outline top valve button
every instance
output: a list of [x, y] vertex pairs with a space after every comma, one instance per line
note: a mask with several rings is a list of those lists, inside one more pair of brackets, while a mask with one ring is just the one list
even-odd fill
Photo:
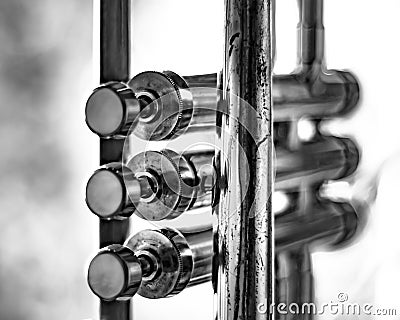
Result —
[[123, 135], [128, 132], [130, 127], [137, 117], [141, 110], [141, 102], [136, 97], [133, 91], [125, 84], [117, 82], [111, 82], [95, 89], [87, 101], [85, 113], [86, 117], [86, 123], [90, 129], [101, 137], [108, 137], [118, 135]]

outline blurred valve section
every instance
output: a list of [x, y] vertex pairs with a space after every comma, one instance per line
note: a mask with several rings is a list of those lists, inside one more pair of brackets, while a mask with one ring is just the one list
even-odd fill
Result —
[[[89, 178], [86, 190], [86, 202], [91, 211], [100, 218], [101, 249], [89, 265], [88, 282], [93, 292], [103, 301], [102, 316], [128, 320], [129, 315], [116, 310], [137, 293], [144, 297], [154, 299], [172, 296], [187, 288], [213, 279], [215, 293], [219, 298], [216, 308], [219, 320], [231, 320], [235, 318], [233, 309], [245, 299], [241, 294], [258, 295], [249, 288], [244, 294], [238, 287], [241, 280], [251, 276], [253, 265], [243, 270], [239, 255], [246, 253], [257, 261], [266, 261], [264, 272], [275, 273], [275, 304], [308, 303], [314, 301], [311, 251], [338, 248], [352, 241], [364, 224], [365, 206], [334, 201], [322, 196], [319, 191], [325, 182], [348, 177], [356, 171], [360, 156], [359, 149], [354, 141], [348, 138], [323, 135], [319, 130], [321, 121], [345, 115], [356, 107], [359, 97], [359, 86], [356, 79], [349, 71], [325, 70], [323, 47], [322, 0], [299, 0], [300, 11], [298, 67], [292, 74], [272, 76], [273, 129], [270, 133], [275, 149], [274, 180], [256, 192], [264, 192], [267, 199], [269, 189], [285, 196], [286, 205], [275, 211], [271, 224], [275, 235], [275, 266], [270, 257], [254, 257], [255, 244], [241, 237], [252, 227], [245, 224], [251, 211], [244, 200], [254, 195], [252, 181], [260, 181], [266, 177], [253, 176], [264, 159], [248, 159], [252, 146], [258, 151], [265, 139], [258, 142], [248, 127], [253, 126], [249, 121], [259, 106], [251, 106], [246, 96], [237, 96], [227, 89], [231, 84], [226, 76], [219, 79], [218, 73], [192, 76], [181, 76], [171, 71], [157, 72], [143, 72], [128, 80], [111, 78], [94, 90], [86, 103], [86, 121], [89, 128], [101, 138], [102, 146], [119, 146], [132, 136], [145, 141], [162, 141], [190, 138], [190, 133], [215, 134], [217, 142], [214, 148], [206, 150], [190, 149], [179, 151], [169, 147], [157, 150], [143, 150], [121, 157], [120, 151], [111, 163], [106, 163]], [[168, 227], [142, 231], [126, 238], [127, 225], [132, 214], [150, 222], [175, 219], [199, 208], [205, 208], [214, 213], [219, 223], [190, 233]], [[239, 5], [228, 8], [239, 24], [247, 17], [235, 11]], [[254, 117], [254, 127], [262, 132], [263, 116]], [[299, 127], [305, 120], [309, 126], [309, 133], [304, 135], [299, 134]], [[233, 184], [234, 169], [240, 161], [238, 185]], [[249, 85], [260, 89], [260, 84], [249, 76]], [[243, 219], [235, 220], [230, 216], [240, 211]], [[247, 314], [245, 319], [257, 319], [253, 314]], [[227, 46], [231, 55], [232, 38]], [[237, 67], [239, 77], [246, 78]], [[112, 5], [102, 9], [116, 10]], [[239, 193], [244, 199], [235, 199]], [[223, 70], [229, 73], [230, 65]], [[271, 210], [267, 202], [264, 206]], [[102, 152], [109, 152], [103, 147]]]

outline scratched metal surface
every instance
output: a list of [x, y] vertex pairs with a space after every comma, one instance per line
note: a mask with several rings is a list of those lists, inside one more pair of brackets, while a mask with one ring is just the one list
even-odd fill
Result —
[[220, 135], [220, 149], [217, 153], [219, 168], [220, 203], [215, 210], [218, 222], [214, 237], [216, 257], [217, 274], [214, 278], [214, 291], [217, 296], [216, 309], [216, 319], [224, 320], [255, 319], [267, 319], [269, 315], [258, 312], [257, 307], [260, 303], [270, 304], [272, 300], [272, 217], [271, 210], [272, 170], [271, 107], [271, 74], [272, 70], [270, 18], [271, 1], [258, 1], [226, 0], [225, 5], [226, 24], [225, 29], [225, 62], [222, 80], [222, 96], [219, 105], [220, 117], [217, 121], [217, 126], [221, 126]]

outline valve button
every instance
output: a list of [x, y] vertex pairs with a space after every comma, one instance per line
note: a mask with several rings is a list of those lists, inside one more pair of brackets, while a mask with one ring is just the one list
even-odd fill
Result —
[[90, 129], [101, 137], [109, 137], [117, 135], [124, 135], [129, 131], [130, 127], [136, 119], [141, 109], [140, 103], [130, 87], [123, 83], [116, 82], [112, 82], [95, 89], [87, 101], [85, 113], [86, 117], [86, 123]]
[[117, 255], [110, 253], [105, 253], [97, 256], [93, 259], [90, 265], [88, 275], [88, 281], [91, 288], [94, 293], [103, 299], [108, 300], [118, 297], [123, 291], [126, 283], [124, 268], [121, 259]]
[[109, 88], [104, 87], [96, 90], [93, 93], [88, 99], [86, 109], [86, 118], [89, 128], [96, 133], [102, 136], [106, 136], [111, 135], [118, 130], [123, 123], [124, 117], [124, 108], [123, 103], [117, 93]]
[[141, 265], [138, 259], [130, 249], [121, 245], [112, 245], [103, 249], [94, 257], [89, 266], [87, 279], [90, 288], [99, 298], [106, 301], [121, 300], [128, 300], [137, 292], [141, 284], [142, 278], [142, 272]]
[[116, 173], [110, 170], [104, 169], [100, 169], [92, 175], [87, 185], [86, 194], [86, 199], [88, 206], [92, 212], [101, 217], [104, 218], [110, 217], [117, 213], [125, 203], [126, 193], [124, 183], [120, 176]]

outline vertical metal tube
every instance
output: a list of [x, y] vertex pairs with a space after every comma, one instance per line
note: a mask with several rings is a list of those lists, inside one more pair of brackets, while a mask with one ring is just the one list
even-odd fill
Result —
[[275, 305], [277, 306], [281, 303], [285, 304], [286, 308], [292, 303], [298, 305], [300, 310], [298, 314], [275, 313], [275, 320], [289, 320], [293, 319], [306, 320], [311, 320], [313, 317], [313, 310], [302, 310], [303, 304], [309, 304], [314, 301], [314, 281], [312, 273], [311, 255], [307, 246], [305, 246], [295, 251], [284, 251], [277, 254], [276, 261], [276, 300]]
[[[218, 106], [217, 126], [222, 126], [219, 133], [220, 151], [216, 155], [219, 179], [220, 202], [215, 210], [218, 220], [214, 233], [215, 256], [213, 282], [216, 300], [216, 320], [240, 320], [271, 319], [268, 309], [273, 301], [273, 225], [271, 205], [272, 177], [272, 124], [271, 73], [272, 69], [271, 34], [271, 0], [225, 0], [225, 58], [222, 83], [222, 96]], [[267, 307], [267, 312], [263, 310], [260, 306]]]
[[[126, 81], [129, 79], [130, 49], [130, 0], [100, 0], [100, 83], [106, 83], [110, 81]], [[121, 244], [125, 241], [129, 227], [129, 219], [124, 220], [100, 220], [100, 248], [110, 244]], [[131, 320], [130, 301], [118, 301], [110, 302], [100, 301], [100, 320]], [[115, 139], [100, 139], [100, 165], [110, 162], [119, 162], [122, 160], [123, 140]]]
[[100, 82], [105, 83], [111, 81], [129, 81], [130, 55], [130, 0], [101, 0], [100, 5]]
[[324, 37], [323, 14], [323, 0], [298, 0], [299, 8], [298, 40], [298, 64], [304, 67], [311, 66], [314, 64], [320, 65], [324, 63]]

